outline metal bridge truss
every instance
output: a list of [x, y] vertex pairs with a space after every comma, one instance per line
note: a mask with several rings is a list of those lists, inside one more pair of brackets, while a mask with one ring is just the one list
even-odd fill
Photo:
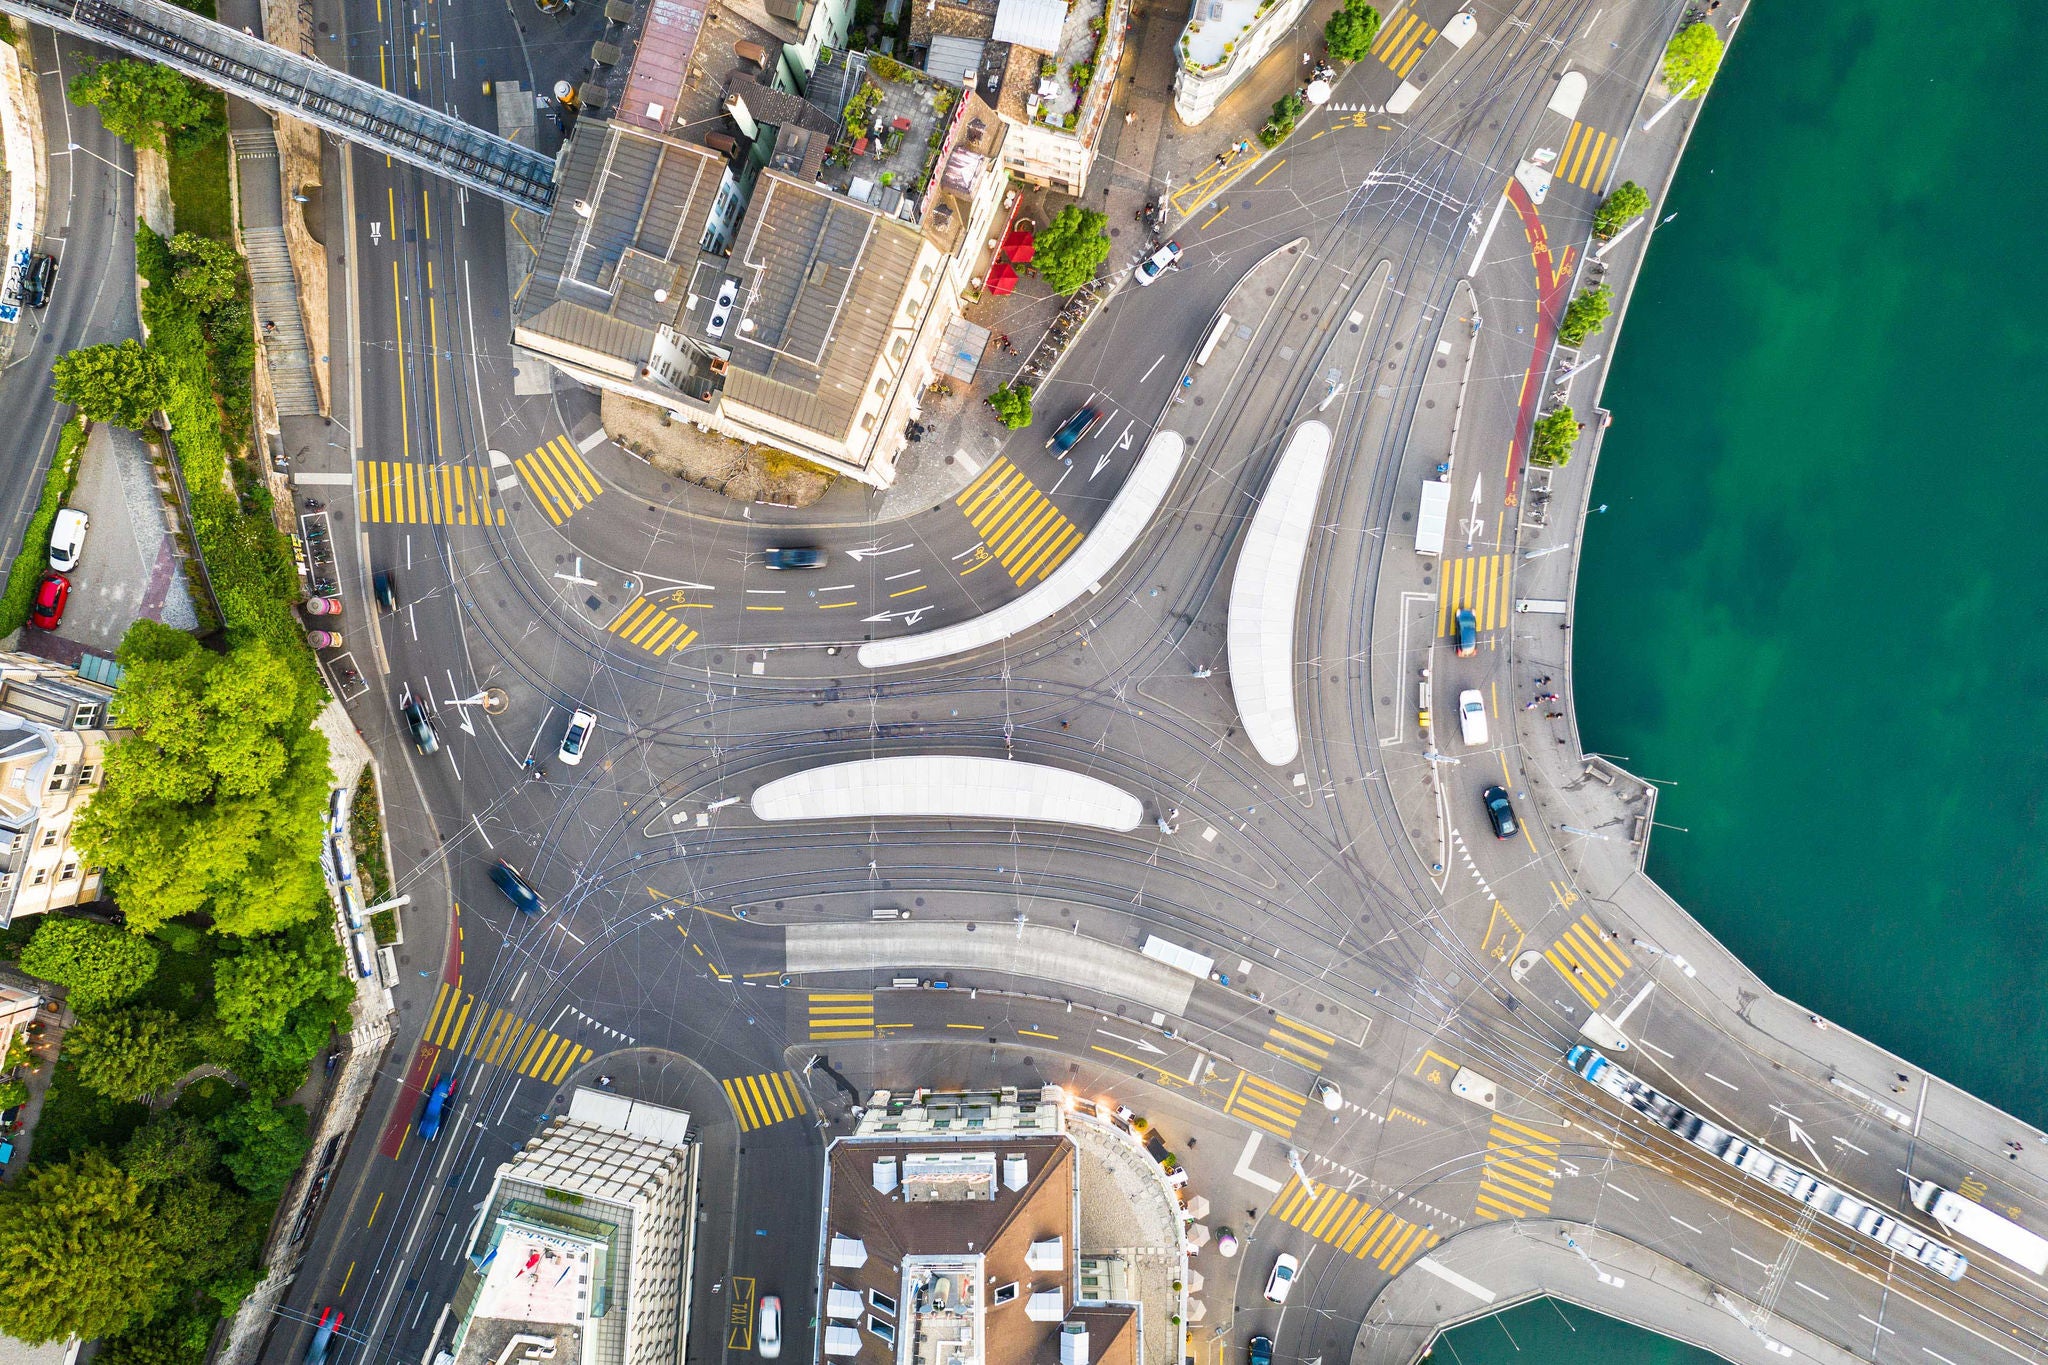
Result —
[[165, 65], [255, 104], [302, 119], [368, 149], [383, 152], [507, 203], [545, 213], [554, 202], [554, 160], [296, 53], [292, 53], [161, 0], [0, 0], [0, 10]]

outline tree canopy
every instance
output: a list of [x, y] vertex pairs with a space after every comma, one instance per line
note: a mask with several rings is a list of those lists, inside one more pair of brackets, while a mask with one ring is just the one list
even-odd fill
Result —
[[1545, 467], [1562, 468], [1568, 463], [1579, 434], [1579, 425], [1572, 408], [1561, 407], [1538, 419], [1534, 428], [1530, 460], [1531, 464]]
[[138, 429], [147, 427], [154, 413], [166, 405], [169, 395], [169, 375], [164, 359], [131, 337], [119, 343], [104, 343], [75, 349], [58, 358], [53, 367], [54, 391], [59, 402], [73, 404], [86, 419]]
[[0, 1330], [27, 1342], [109, 1336], [150, 1315], [164, 1300], [173, 1269], [172, 1258], [151, 1229], [152, 1212], [138, 1183], [100, 1153], [90, 1151], [61, 1164], [32, 1166], [22, 1181], [0, 1188]]
[[216, 961], [215, 1006], [223, 1036], [243, 1046], [232, 1065], [254, 1090], [284, 1094], [295, 1088], [316, 1056], [327, 1046], [332, 1028], [346, 1027], [352, 994], [341, 950], [322, 924], [317, 923], [296, 927], [285, 934], [254, 940], [240, 953]]
[[114, 718], [134, 731], [108, 751], [105, 786], [80, 816], [73, 833], [86, 856], [105, 869], [107, 886], [122, 904], [130, 926], [143, 933], [180, 916], [208, 913], [218, 931], [242, 936], [272, 932], [319, 916], [327, 906], [319, 861], [328, 778], [326, 739], [307, 723], [319, 704], [295, 669], [261, 640], [252, 640], [221, 656], [201, 648], [189, 635], [144, 620], [131, 627], [118, 655], [126, 670], [113, 701]]
[[1673, 93], [1683, 93], [1689, 100], [1703, 97], [1716, 73], [1724, 52], [1724, 43], [1711, 23], [1701, 20], [1680, 28], [1667, 45], [1662, 68], [1663, 80]]
[[994, 390], [988, 397], [988, 401], [1008, 429], [1021, 429], [1029, 426], [1033, 419], [1033, 388], [1028, 385], [1013, 385], [1005, 384]]
[[1110, 251], [1110, 240], [1104, 230], [1106, 219], [1102, 213], [1071, 204], [1061, 210], [1053, 222], [1038, 233], [1032, 263], [1050, 287], [1060, 294], [1071, 294], [1090, 282]]
[[65, 1046], [81, 1082], [112, 1100], [135, 1101], [169, 1088], [189, 1067], [195, 1053], [195, 1038], [189, 1027], [170, 1011], [146, 1006], [109, 1009], [81, 1016], [65, 1037]]
[[23, 971], [66, 988], [71, 1009], [83, 1014], [128, 1000], [149, 983], [159, 966], [156, 946], [116, 927], [92, 921], [46, 916], [21, 954], [19, 965]]
[[1360, 60], [1368, 53], [1381, 25], [1381, 17], [1377, 10], [1360, 0], [1348, 0], [1327, 22], [1324, 31], [1326, 48], [1333, 59], [1348, 62]]
[[200, 86], [172, 69], [158, 63], [122, 58], [102, 60], [81, 70], [69, 83], [67, 91], [72, 102], [97, 107], [103, 125], [110, 131], [137, 147], [165, 148], [167, 136], [185, 129], [206, 128], [215, 117], [213, 106]]
[[1600, 330], [1611, 310], [1612, 292], [1609, 286], [1602, 284], [1582, 292], [1569, 303], [1558, 328], [1558, 339], [1563, 345], [1576, 347], [1582, 344], [1589, 335]]
[[212, 1133], [195, 1118], [174, 1112], [163, 1112], [152, 1115], [129, 1139], [121, 1151], [121, 1165], [134, 1179], [146, 1186], [183, 1183], [205, 1175], [217, 1160], [218, 1148]]
[[1611, 192], [1595, 212], [1593, 223], [1593, 232], [1604, 238], [1612, 237], [1630, 221], [1648, 212], [1652, 203], [1647, 192], [1633, 181], [1624, 181]]
[[274, 1106], [259, 1100], [248, 1100], [227, 1111], [214, 1121], [213, 1130], [227, 1149], [223, 1162], [237, 1182], [254, 1197], [266, 1200], [282, 1194], [310, 1148], [305, 1111], [297, 1105]]
[[230, 245], [191, 232], [179, 232], [170, 239], [169, 248], [174, 265], [174, 288], [200, 312], [210, 313], [238, 298], [241, 276], [241, 257]]

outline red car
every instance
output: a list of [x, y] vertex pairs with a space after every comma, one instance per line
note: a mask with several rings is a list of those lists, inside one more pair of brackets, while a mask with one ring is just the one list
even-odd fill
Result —
[[67, 577], [60, 573], [50, 572], [44, 575], [38, 584], [29, 622], [38, 629], [53, 631], [61, 624], [71, 586]]

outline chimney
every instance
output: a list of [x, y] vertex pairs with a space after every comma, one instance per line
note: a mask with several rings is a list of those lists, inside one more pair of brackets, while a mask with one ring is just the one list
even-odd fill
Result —
[[734, 44], [733, 50], [736, 56], [752, 63], [758, 68], [765, 68], [767, 64], [767, 55], [765, 49], [759, 44], [750, 40], [742, 40]]
[[751, 140], [759, 136], [759, 126], [751, 114], [742, 95], [736, 91], [726, 96], [725, 107], [727, 113], [738, 127], [743, 135]]
[[886, 1195], [894, 1191], [898, 1184], [898, 1162], [895, 1156], [876, 1158], [873, 1168], [873, 1185], [877, 1191]]
[[1010, 1154], [1005, 1156], [1003, 1161], [1002, 1178], [1004, 1186], [1012, 1191], [1021, 1190], [1028, 1184], [1028, 1158], [1022, 1154]]
[[1062, 1326], [1060, 1337], [1059, 1365], [1090, 1365], [1090, 1342], [1086, 1324], [1081, 1322], [1069, 1322]]
[[703, 137], [704, 144], [714, 150], [728, 157], [733, 156], [738, 150], [738, 143], [730, 134], [719, 132], [712, 132]]

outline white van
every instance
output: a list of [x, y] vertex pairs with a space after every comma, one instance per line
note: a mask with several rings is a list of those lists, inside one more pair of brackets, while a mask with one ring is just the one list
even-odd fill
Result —
[[1489, 738], [1485, 704], [1481, 693], [1474, 689], [1466, 689], [1459, 694], [1458, 714], [1462, 739], [1466, 747], [1477, 748], [1487, 745]]
[[63, 508], [58, 513], [51, 532], [49, 559], [50, 567], [59, 572], [69, 572], [75, 568], [79, 560], [89, 523], [88, 514], [74, 508]]

